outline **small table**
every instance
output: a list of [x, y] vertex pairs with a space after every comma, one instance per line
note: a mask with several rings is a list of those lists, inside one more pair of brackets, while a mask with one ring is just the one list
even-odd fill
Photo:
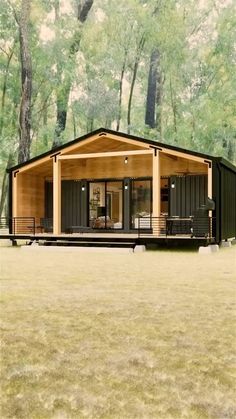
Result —
[[33, 233], [35, 232], [36, 234], [38, 230], [39, 233], [43, 233], [44, 229], [44, 226], [38, 225], [37, 226], [33, 227], [35, 226], [27, 226], [27, 229], [31, 232], [29, 233]]

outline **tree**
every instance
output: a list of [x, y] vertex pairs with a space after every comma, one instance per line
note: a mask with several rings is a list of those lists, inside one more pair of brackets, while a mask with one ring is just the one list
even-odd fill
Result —
[[21, 5], [21, 13], [20, 18], [16, 17], [19, 28], [20, 53], [21, 67], [21, 84], [22, 88], [19, 121], [19, 132], [20, 136], [19, 141], [18, 162], [21, 163], [27, 161], [30, 157], [31, 133], [31, 108], [32, 86], [32, 70], [31, 55], [29, 41], [29, 22], [30, 14], [31, 0], [22, 0]]
[[146, 101], [145, 124], [152, 128], [156, 128], [161, 132], [160, 110], [156, 113], [156, 106], [161, 107], [161, 85], [162, 83], [160, 65], [160, 51], [156, 48], [151, 52], [149, 71], [148, 80], [147, 97]]
[[145, 43], [145, 34], [143, 33], [138, 43], [136, 51], [133, 69], [129, 97], [127, 115], [127, 131], [129, 135], [131, 131], [131, 116], [132, 102], [134, 90], [135, 83], [136, 81], [138, 68], [141, 57]]
[[[69, 96], [71, 88], [72, 83], [72, 79], [71, 74], [64, 75], [63, 68], [60, 66], [58, 66], [58, 76], [60, 85], [57, 90], [56, 95], [56, 123], [54, 135], [53, 147], [58, 146], [61, 142], [61, 135], [65, 129], [66, 125], [68, 105]], [[78, 27], [74, 34], [68, 53], [68, 57], [69, 61], [73, 61], [74, 57], [79, 50], [81, 38], [81, 25], [86, 21], [89, 12], [93, 4], [93, 0], [78, 0], [77, 9], [77, 13]]]

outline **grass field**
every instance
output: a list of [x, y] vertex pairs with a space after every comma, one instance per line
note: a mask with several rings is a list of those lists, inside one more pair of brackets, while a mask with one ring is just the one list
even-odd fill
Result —
[[43, 418], [152, 418], [164, 419], [173, 418], [216, 418], [223, 419], [236, 417], [235, 392], [235, 318], [236, 246], [210, 255], [200, 255], [195, 252], [158, 251], [132, 254], [107, 253], [65, 253], [53, 251], [24, 251], [18, 248], [0, 248], [1, 312], [1, 418], [22, 418], [26, 419]]

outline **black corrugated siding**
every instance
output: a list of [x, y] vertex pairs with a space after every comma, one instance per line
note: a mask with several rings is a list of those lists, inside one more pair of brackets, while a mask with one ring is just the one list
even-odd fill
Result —
[[223, 165], [221, 165], [221, 240], [228, 239], [226, 238], [236, 237], [236, 174]]
[[51, 182], [46, 181], [45, 184], [45, 217], [48, 218], [53, 218], [53, 183]]
[[207, 175], [188, 175], [186, 176], [174, 176], [170, 178], [170, 184], [175, 183], [175, 188], [170, 188], [170, 215], [173, 216], [188, 217], [194, 214], [202, 205], [206, 204], [207, 194]]
[[[81, 225], [81, 199], [80, 195], [81, 187], [81, 182], [72, 180], [63, 180], [61, 183], [61, 198], [62, 202], [61, 206], [62, 210], [61, 218], [62, 224], [62, 232], [65, 232], [68, 227], [74, 226]], [[52, 182], [45, 182], [45, 218], [53, 218], [53, 187]]]
[[68, 228], [72, 226], [76, 226], [80, 225], [81, 211], [81, 201], [80, 197], [81, 183], [80, 181], [67, 180], [63, 180], [62, 182], [61, 197], [62, 201], [61, 205], [62, 211], [61, 215], [62, 225], [62, 231], [65, 232]]

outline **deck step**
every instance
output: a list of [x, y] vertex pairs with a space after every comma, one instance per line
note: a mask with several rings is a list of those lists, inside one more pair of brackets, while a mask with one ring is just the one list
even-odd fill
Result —
[[75, 241], [71, 242], [67, 241], [46, 241], [41, 245], [44, 246], [53, 246], [57, 247], [62, 246], [71, 247], [69, 246], [84, 247], [103, 247], [122, 248], [134, 248], [136, 244], [135, 242], [110, 242], [84, 241]]

